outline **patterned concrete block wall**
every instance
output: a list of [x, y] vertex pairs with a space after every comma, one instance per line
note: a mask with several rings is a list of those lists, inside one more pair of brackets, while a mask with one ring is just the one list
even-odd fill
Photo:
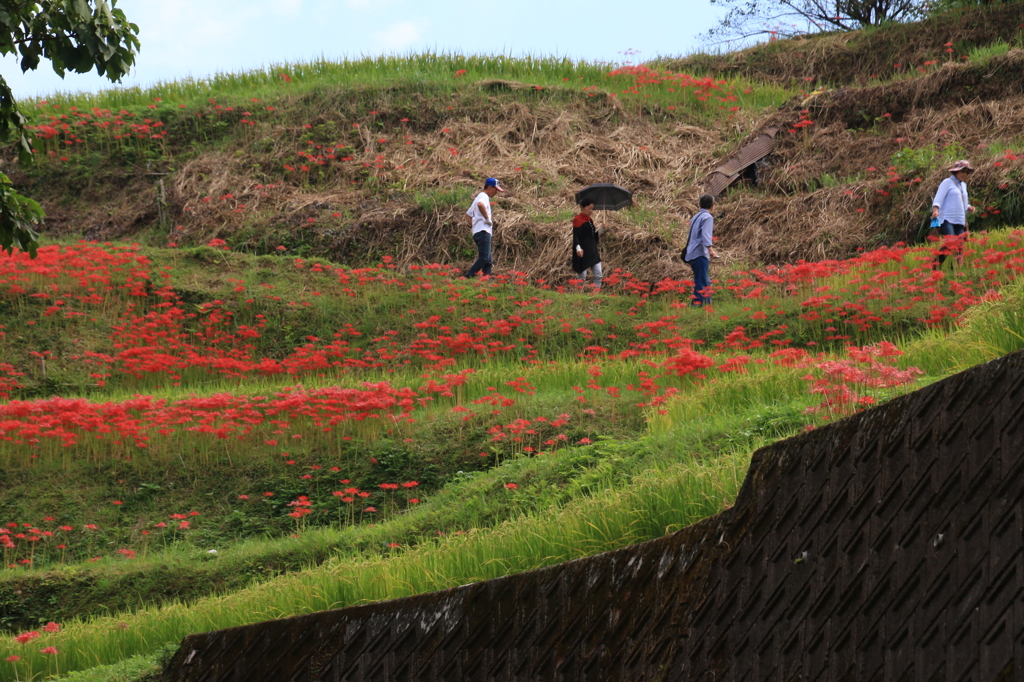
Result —
[[1017, 353], [969, 371], [859, 415], [758, 451], [735, 506], [718, 516], [659, 540], [533, 572], [410, 598], [190, 636], [165, 671], [165, 680], [204, 681], [565, 680], [1024, 680], [1024, 355]]

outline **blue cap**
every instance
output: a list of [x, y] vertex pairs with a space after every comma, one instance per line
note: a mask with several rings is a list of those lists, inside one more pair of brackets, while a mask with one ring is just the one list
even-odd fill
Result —
[[494, 187], [500, 192], [504, 191], [500, 186], [498, 181], [496, 178], [490, 177], [485, 180], [484, 186], [485, 188], [490, 187]]

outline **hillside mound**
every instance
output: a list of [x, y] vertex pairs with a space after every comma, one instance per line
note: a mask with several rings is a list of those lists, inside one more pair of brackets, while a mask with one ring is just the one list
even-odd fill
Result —
[[[967, 156], [986, 170], [972, 178], [972, 202], [987, 209], [973, 223], [980, 230], [1022, 220], [1017, 111], [1021, 54], [1001, 40], [1018, 5], [1007, 5], [845, 36], [809, 39], [821, 64], [863, 58], [852, 46], [882, 40], [927, 46], [956, 26], [991, 47], [980, 53], [953, 42], [944, 57], [834, 90], [799, 81], [785, 85], [776, 66], [759, 70], [749, 51], [731, 58], [750, 62], [744, 69], [717, 67], [713, 77], [643, 66], [608, 69], [576, 63], [425, 56], [380, 62], [319, 63], [285, 73], [261, 72], [200, 82], [39, 103], [33, 115], [40, 164], [13, 174], [26, 191], [41, 198], [49, 215], [47, 233], [92, 239], [133, 238], [152, 244], [202, 244], [219, 237], [238, 250], [323, 256], [348, 265], [372, 265], [388, 254], [401, 267], [429, 263], [470, 264], [475, 254], [462, 215], [485, 177], [498, 176], [509, 191], [497, 199], [494, 259], [501, 272], [519, 271], [557, 283], [569, 280], [569, 227], [575, 191], [593, 182], [613, 182], [635, 191], [636, 207], [599, 218], [611, 228], [601, 244], [606, 270], [623, 269], [647, 280], [688, 275], [677, 255], [708, 173], [765, 125], [784, 123], [771, 156], [759, 163], [753, 182], [728, 189], [719, 202], [719, 250], [729, 260], [748, 262], [847, 257], [860, 247], [922, 238], [928, 199], [950, 161]], [[790, 56], [801, 40], [756, 49]], [[713, 68], [692, 58], [677, 68]]]
[[682, 58], [661, 60], [659, 66], [675, 71], [708, 73], [721, 77], [743, 76], [766, 79], [785, 84], [797, 81], [826, 84], [832, 86], [867, 85], [879, 79], [885, 80], [898, 75], [913, 74], [930, 60], [947, 61], [954, 52], [958, 58], [970, 49], [1018, 39], [1021, 26], [1024, 22], [1024, 3], [1015, 2], [1003, 4], [990, 4], [954, 10], [917, 23], [892, 23], [859, 31], [827, 33], [769, 42], [725, 54], [697, 54]]

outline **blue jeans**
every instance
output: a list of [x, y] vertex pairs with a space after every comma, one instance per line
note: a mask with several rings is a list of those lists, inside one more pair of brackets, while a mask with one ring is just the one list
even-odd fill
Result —
[[711, 303], [711, 296], [709, 292], [705, 294], [705, 291], [710, 288], [709, 269], [709, 259], [706, 257], [697, 257], [688, 262], [693, 271], [694, 279], [694, 293], [691, 301], [691, 305], [697, 307], [703, 306]]
[[[598, 262], [589, 269], [593, 277], [593, 284], [597, 289], [601, 288], [603, 276], [603, 267], [601, 262]], [[584, 282], [586, 281], [587, 270], [582, 271], [584, 272], [577, 273]]]
[[[944, 220], [939, 228], [940, 233], [944, 238], [952, 236], [959, 236], [965, 233], [966, 229], [965, 225], [954, 224]], [[941, 267], [945, 260], [947, 254], [953, 252], [959, 254], [962, 250], [961, 242], [954, 246], [942, 246], [939, 250], [933, 268]]]
[[478, 258], [466, 273], [467, 278], [474, 277], [478, 272], [482, 271], [484, 275], [490, 276], [492, 270], [491, 251], [492, 234], [482, 230], [472, 235], [478, 250]]

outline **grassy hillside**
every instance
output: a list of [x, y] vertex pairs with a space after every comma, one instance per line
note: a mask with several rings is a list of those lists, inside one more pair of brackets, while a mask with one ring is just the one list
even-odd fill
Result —
[[[875, 250], [850, 260], [718, 273], [719, 298], [713, 311], [688, 309], [682, 282], [647, 283], [618, 272], [601, 294], [555, 288], [520, 277], [478, 282], [453, 279], [444, 267], [400, 273], [387, 265], [354, 271], [321, 261], [238, 254], [208, 247], [182, 251], [79, 244], [45, 248], [38, 261], [9, 260], [4, 301], [18, 316], [5, 332], [6, 356], [26, 359], [6, 369], [8, 401], [0, 406], [4, 461], [5, 572], [0, 591], [9, 625], [22, 634], [52, 620], [62, 628], [38, 642], [62, 652], [43, 655], [35, 642], [9, 644], [21, 676], [81, 668], [149, 653], [187, 632], [428, 590], [524, 570], [658, 536], [715, 512], [734, 496], [751, 450], [1019, 346], [1023, 231], [976, 236], [959, 266], [933, 271], [934, 246]], [[304, 342], [286, 352], [280, 335], [301, 318], [340, 329], [333, 342], [302, 332]], [[52, 339], [75, 339], [79, 349], [36, 347], [35, 326]], [[62, 397], [17, 399], [18, 392], [38, 393], [47, 381], [63, 381]], [[101, 276], [103, 254], [133, 263], [116, 275]]]
[[[0, 257], [0, 629], [0, 679], [32, 680], [79, 670], [75, 679], [142, 679], [185, 633], [423, 592], [534, 568], [658, 537], [730, 505], [755, 449], [1024, 346], [1024, 239], [1022, 186], [1024, 124], [1016, 75], [1024, 58], [1009, 35], [977, 29], [960, 58], [811, 95], [816, 83], [701, 62], [616, 69], [566, 61], [438, 55], [306, 65], [41, 102], [33, 113], [40, 164], [14, 173], [22, 188], [42, 196], [52, 219], [38, 259]], [[689, 272], [676, 257], [702, 176], [749, 135], [771, 120], [789, 122], [757, 186], [732, 187], [722, 198], [716, 230], [724, 257], [713, 265], [714, 308], [689, 308]], [[637, 189], [635, 208], [606, 217], [613, 227], [602, 245], [608, 276], [600, 293], [570, 278], [566, 256], [572, 192], [585, 184], [607, 179]], [[971, 179], [972, 202], [982, 207], [965, 244], [914, 238], [945, 162], [964, 155], [981, 168]], [[457, 276], [474, 255], [460, 215], [476, 187], [492, 174], [511, 190], [499, 200], [495, 277], [468, 281]], [[939, 24], [879, 29], [913, 33], [923, 46]], [[933, 268], [938, 249], [964, 252]], [[165, 222], [159, 219], [157, 183], [163, 181]], [[843, 54], [827, 35], [820, 54]]]
[[658, 66], [676, 71], [708, 73], [721, 77], [745, 76], [785, 84], [803, 81], [832, 86], [862, 86], [901, 77], [913, 77], [937, 63], [970, 60], [974, 52], [996, 45], [1019, 44], [1021, 26], [1024, 22], [1024, 2], [999, 2], [962, 8], [935, 15], [924, 23], [891, 23], [858, 31], [826, 33], [785, 40], [772, 40], [746, 49], [720, 54], [699, 53], [676, 59], [663, 59]]
[[[773, 110], [793, 95], [787, 89], [736, 79], [728, 82], [679, 74], [658, 74], [642, 67], [618, 69], [563, 61], [424, 55], [417, 57], [303, 65], [76, 99], [50, 98], [32, 111], [41, 163], [17, 175], [16, 181], [45, 201], [49, 234], [72, 234], [94, 239], [140, 235], [147, 244], [202, 244], [215, 237], [253, 253], [271, 253], [282, 244], [294, 255], [316, 254], [354, 265], [372, 264], [390, 254], [400, 263], [461, 262], [470, 256], [461, 215], [486, 176], [497, 175], [510, 191], [499, 200], [498, 265], [564, 280], [565, 221], [572, 215], [572, 192], [594, 181], [613, 181], [640, 190], [638, 210], [615, 216], [608, 246], [621, 254], [620, 265], [666, 266], [671, 240], [686, 219], [674, 202], [696, 198], [694, 183], [714, 156], [727, 150], [766, 110]], [[163, 178], [168, 220], [159, 228], [156, 183]]]
[[[76, 97], [50, 97], [30, 109], [40, 163], [12, 175], [21, 187], [42, 199], [49, 215], [47, 233], [96, 239], [130, 238], [148, 245], [201, 245], [216, 237], [245, 252], [323, 256], [354, 267], [376, 264], [386, 254], [399, 266], [435, 263], [468, 265], [474, 254], [461, 215], [486, 176], [499, 176], [510, 191], [498, 199], [495, 260], [499, 268], [563, 283], [568, 279], [566, 252], [574, 192], [592, 182], [611, 181], [635, 190], [636, 207], [605, 217], [611, 228], [604, 244], [606, 263], [649, 279], [687, 274], [676, 258], [705, 175], [767, 122], [781, 121], [794, 126], [779, 134], [778, 149], [761, 169], [759, 185], [731, 188], [721, 199], [721, 251], [729, 259], [746, 263], [846, 257], [859, 246], [919, 239], [927, 203], [948, 159], [968, 156], [988, 172], [975, 176], [971, 195], [985, 208], [987, 228], [1024, 221], [1019, 193], [1021, 105], [1015, 74], [1020, 69], [1018, 3], [921, 24], [888, 27], [869, 34], [775, 42], [763, 49], [806, 65], [805, 43], [819, 61], [863, 60], [864, 47], [849, 52], [849, 44], [930, 45], [928, 55], [894, 58], [901, 68], [852, 83], [821, 73], [792, 79], [775, 77], [769, 67], [732, 71], [712, 61], [686, 60], [617, 68], [562, 60], [426, 55], [304, 65]], [[940, 41], [933, 33], [964, 30]]]

